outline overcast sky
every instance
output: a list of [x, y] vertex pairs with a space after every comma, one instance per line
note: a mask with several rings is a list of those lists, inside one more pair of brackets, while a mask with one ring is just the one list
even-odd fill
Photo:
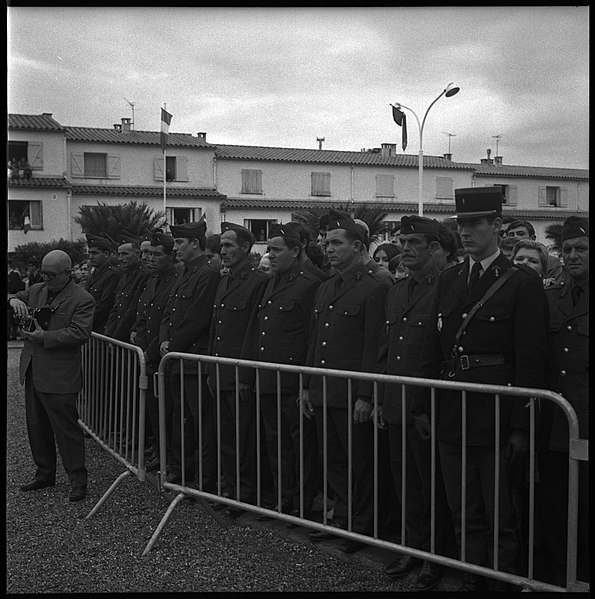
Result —
[[[104, 8], [8, 7], [9, 58], [8, 112], [22, 114], [50, 113], [62, 125], [108, 128], [133, 113], [126, 99], [134, 104], [135, 129], [158, 131], [160, 126], [160, 108], [165, 104], [173, 116], [170, 131], [189, 133], [206, 132], [210, 143], [309, 148], [318, 148], [317, 137], [325, 137], [324, 149], [357, 151], [395, 142], [401, 154], [401, 130], [392, 119], [390, 103], [399, 102], [415, 110], [420, 120], [431, 103], [452, 80], [461, 90], [451, 98], [442, 97], [430, 110], [424, 127], [423, 146], [425, 155], [440, 155], [448, 151], [449, 140], [455, 161], [478, 163], [489, 147], [496, 156], [496, 136], [501, 135], [498, 148], [504, 164], [577, 168], [588, 168], [589, 92], [589, 7], [552, 7], [390, 8]], [[407, 110], [409, 142], [405, 153], [419, 153], [419, 128]]]

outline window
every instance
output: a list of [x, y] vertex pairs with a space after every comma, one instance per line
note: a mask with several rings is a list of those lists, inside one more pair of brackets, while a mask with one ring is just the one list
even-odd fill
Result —
[[166, 209], [166, 216], [168, 224], [179, 225], [189, 223], [196, 222], [200, 219], [202, 212], [202, 208], [178, 208], [175, 207]]
[[376, 176], [376, 197], [394, 198], [394, 175], [378, 174]]
[[538, 205], [541, 207], [568, 207], [567, 193], [567, 189], [553, 186], [540, 186], [538, 192]]
[[277, 223], [277, 220], [255, 219], [244, 219], [244, 226], [248, 229], [255, 235], [256, 241], [263, 242], [268, 239], [269, 229], [270, 225]]
[[34, 170], [43, 170], [43, 144], [39, 142], [15, 141], [8, 141], [8, 159], [14, 163], [18, 164], [22, 160], [28, 162], [31, 169]]
[[451, 200], [454, 198], [453, 191], [453, 177], [436, 177], [436, 198], [439, 199]]
[[242, 169], [241, 173], [242, 181], [242, 186], [241, 193], [254, 194], [262, 194], [262, 170]]
[[[166, 156], [166, 181], [184, 182], [188, 182], [188, 157], [172, 156]], [[164, 174], [163, 163], [163, 157], [154, 158], [154, 178], [158, 181], [163, 181]]]
[[330, 173], [324, 172], [311, 172], [311, 196], [331, 196], [330, 185], [330, 180], [331, 176]]
[[120, 159], [118, 155], [113, 155], [102, 153], [84, 152], [86, 153], [71, 153], [71, 174], [72, 178], [89, 178], [116, 179], [120, 179]]
[[84, 153], [84, 174], [85, 178], [107, 178], [107, 154], [101, 153]]
[[517, 204], [517, 186], [502, 184], [494, 184], [495, 187], [501, 188], [503, 196], [503, 205], [513, 206]]
[[21, 229], [26, 232], [31, 229], [38, 230], [42, 230], [42, 205], [40, 201], [32, 201], [10, 200], [8, 202], [9, 230], [17, 230]]

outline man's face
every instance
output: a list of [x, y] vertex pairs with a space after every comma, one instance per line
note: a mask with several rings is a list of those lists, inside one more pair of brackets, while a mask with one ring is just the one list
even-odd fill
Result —
[[51, 292], [55, 292], [61, 290], [67, 283], [71, 274], [71, 268], [64, 268], [61, 266], [52, 262], [46, 262], [42, 261], [42, 266], [41, 273], [44, 281]]
[[482, 216], [471, 218], [459, 218], [457, 222], [463, 248], [465, 252], [473, 257], [477, 260], [482, 260], [495, 252], [498, 248], [499, 231], [501, 227], [501, 218], [495, 218], [491, 224], [486, 216]]
[[151, 253], [151, 242], [146, 240], [141, 243], [140, 248], [140, 258], [145, 266], [150, 267]]
[[517, 239], [534, 239], [534, 236], [531, 236], [528, 230], [524, 226], [520, 226], [512, 229], [508, 229], [506, 233], [508, 237], [514, 237]]
[[102, 266], [107, 262], [108, 258], [108, 252], [102, 250], [96, 247], [90, 247], [88, 253], [88, 261], [90, 266], [93, 267], [98, 268]]
[[122, 245], [118, 247], [118, 256], [119, 264], [122, 269], [126, 270], [130, 269], [138, 264], [140, 260], [140, 251], [134, 248], [132, 244], [127, 243]]
[[198, 244], [198, 240], [186, 238], [176, 238], [174, 241], [174, 246], [178, 259], [185, 263], [189, 262], [196, 257], [196, 245]]
[[150, 247], [150, 262], [149, 260], [150, 267], [153, 272], [162, 272], [170, 268], [173, 263], [173, 257], [172, 252], [166, 249], [163, 245]]
[[267, 253], [269, 257], [271, 270], [273, 274], [283, 273], [296, 264], [299, 251], [299, 247], [288, 248], [283, 237], [279, 236], [268, 240]]
[[244, 260], [247, 255], [246, 249], [248, 245], [247, 243], [240, 245], [235, 231], [226, 231], [221, 236], [220, 241], [221, 261], [226, 268], [232, 268]]
[[566, 240], [562, 242], [562, 254], [565, 269], [571, 277], [577, 280], [583, 280], [589, 278], [589, 237], [584, 236]]
[[326, 238], [326, 250], [330, 265], [341, 272], [352, 266], [359, 258], [362, 244], [360, 240], [352, 241], [348, 238], [344, 229], [335, 229], [328, 231]]
[[408, 268], [410, 272], [418, 272], [424, 269], [432, 259], [430, 244], [428, 244], [423, 235], [413, 233], [409, 234], [402, 234], [399, 236], [401, 247], [401, 261], [403, 265]]

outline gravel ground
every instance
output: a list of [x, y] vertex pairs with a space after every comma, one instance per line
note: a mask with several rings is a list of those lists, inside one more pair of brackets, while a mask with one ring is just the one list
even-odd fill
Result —
[[409, 590], [414, 582], [410, 578], [398, 583], [389, 581], [381, 572], [382, 560], [366, 558], [363, 554], [376, 548], [350, 556], [341, 555], [334, 546], [313, 545], [302, 535], [290, 534], [284, 525], [240, 521], [223, 528], [192, 501], [183, 501], [177, 506], [152, 551], [146, 557], [141, 555], [168, 506], [167, 499], [149, 484], [130, 477], [120, 485], [97, 514], [89, 520], [83, 519], [122, 470], [122, 466], [90, 439], [86, 439], [89, 486], [87, 500], [75, 503], [68, 502], [69, 483], [60, 463], [55, 487], [29, 493], [20, 493], [19, 486], [33, 477], [34, 469], [26, 433], [23, 392], [18, 382], [19, 342], [10, 342], [8, 352], [7, 402], [6, 593], [235, 592], [391, 592]]

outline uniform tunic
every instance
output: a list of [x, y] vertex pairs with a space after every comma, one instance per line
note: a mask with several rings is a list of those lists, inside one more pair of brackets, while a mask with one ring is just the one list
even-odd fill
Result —
[[118, 269], [108, 262], [94, 270], [87, 282], [85, 288], [93, 297], [95, 301], [95, 312], [93, 322], [93, 331], [103, 334], [111, 310], [113, 305], [117, 286], [120, 278], [120, 273]]

